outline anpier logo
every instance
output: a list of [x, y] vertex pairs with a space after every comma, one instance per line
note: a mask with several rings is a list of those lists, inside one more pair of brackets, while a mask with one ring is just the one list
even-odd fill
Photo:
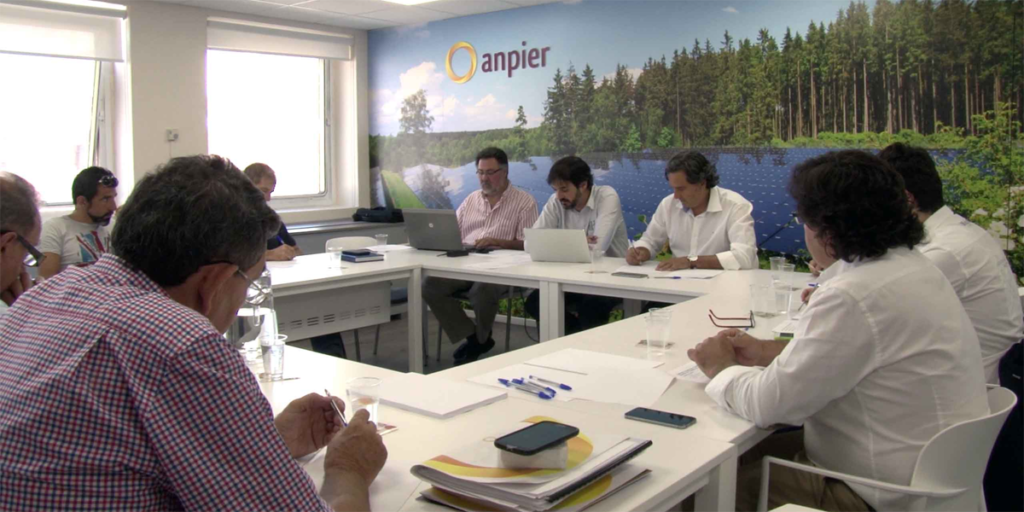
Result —
[[[481, 73], [489, 73], [495, 71], [507, 71], [507, 77], [511, 78], [515, 70], [528, 68], [546, 67], [546, 56], [551, 47], [519, 49], [504, 52], [486, 53], [482, 55]], [[475, 49], [469, 42], [461, 41], [456, 43], [449, 49], [446, 59], [446, 71], [449, 78], [458, 85], [468, 82], [476, 73], [478, 61], [478, 57]], [[470, 55], [470, 68], [466, 73], [460, 76], [455, 73], [452, 66], [453, 55], [464, 48]], [[523, 41], [521, 46], [526, 47], [528, 42]]]

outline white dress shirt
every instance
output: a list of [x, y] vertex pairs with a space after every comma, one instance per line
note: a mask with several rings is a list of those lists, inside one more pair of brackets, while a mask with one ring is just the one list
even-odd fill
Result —
[[624, 257], [628, 248], [627, 233], [619, 196], [611, 186], [593, 186], [585, 207], [579, 211], [574, 208], [565, 208], [559, 201], [556, 194], [552, 194], [534, 225], [533, 229], [581, 229], [587, 231], [588, 236], [598, 236], [598, 245], [608, 257]]
[[[920, 252], [894, 248], [882, 257], [851, 263], [837, 261], [820, 275], [820, 285], [801, 316], [793, 339], [766, 369], [736, 366], [723, 370], [707, 385], [706, 392], [721, 406], [764, 427], [776, 424], [803, 425], [805, 449], [810, 460], [820, 467], [900, 485], [909, 485], [919, 452], [933, 435], [952, 425], [986, 415], [989, 411], [978, 340], [967, 316], [948, 281]], [[851, 488], [877, 510], [905, 510], [908, 504], [899, 496], [852, 484]]]
[[994, 238], [985, 230], [963, 218], [944, 206], [932, 214], [925, 222], [926, 240], [916, 248], [940, 269], [952, 285], [974, 327], [980, 343], [986, 379], [991, 384], [998, 384], [998, 367], [1001, 357], [1024, 336], [1024, 317], [1015, 280], [1004, 253]]
[[725, 270], [753, 269], [758, 267], [756, 242], [752, 212], [752, 204], [736, 192], [718, 186], [711, 188], [707, 210], [696, 216], [672, 195], [665, 197], [660, 203], [637, 246], [646, 248], [654, 258], [667, 239], [674, 257], [695, 257], [705, 255], [716, 255]]

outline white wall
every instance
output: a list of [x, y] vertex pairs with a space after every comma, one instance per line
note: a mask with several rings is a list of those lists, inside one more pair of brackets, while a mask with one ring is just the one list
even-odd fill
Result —
[[[335, 124], [334, 181], [348, 190], [338, 197], [344, 203], [369, 207], [367, 42], [366, 31], [275, 19], [158, 2], [129, 0], [123, 2], [128, 8], [128, 73], [123, 83], [130, 83], [130, 91], [117, 96], [129, 104], [116, 106], [119, 126], [115, 126], [115, 147], [117, 171], [127, 181], [137, 181], [171, 157], [207, 152], [205, 68], [207, 18], [213, 16], [248, 20], [352, 35], [355, 62], [340, 64], [335, 89], [344, 93], [335, 103]], [[354, 208], [280, 212], [287, 222], [336, 219], [349, 216]], [[176, 143], [165, 142], [165, 129], [178, 129], [180, 137]], [[131, 144], [122, 140], [130, 132]]]

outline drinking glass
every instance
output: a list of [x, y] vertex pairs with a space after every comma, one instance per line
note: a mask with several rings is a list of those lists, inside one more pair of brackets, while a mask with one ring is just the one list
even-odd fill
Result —
[[288, 335], [278, 334], [271, 337], [261, 337], [260, 344], [264, 368], [264, 373], [265, 377], [272, 381], [282, 380], [284, 372], [284, 349]]
[[387, 248], [386, 247], [388, 239], [388, 234], [382, 234], [376, 234], [375, 237], [378, 252], [386, 252]]
[[371, 422], [378, 423], [378, 408], [381, 380], [373, 377], [361, 377], [349, 380], [347, 384], [347, 389], [348, 407], [353, 414], [358, 411], [364, 409], [368, 410]]
[[774, 286], [771, 284], [764, 284], [756, 283], [750, 285], [750, 308], [756, 316], [769, 318], [777, 315], [775, 304]]
[[652, 308], [647, 312], [646, 325], [647, 342], [648, 360], [660, 360], [667, 354], [671, 328], [671, 311], [660, 308]]

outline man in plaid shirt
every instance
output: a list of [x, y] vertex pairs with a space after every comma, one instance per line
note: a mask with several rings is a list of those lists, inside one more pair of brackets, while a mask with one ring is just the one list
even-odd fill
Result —
[[[177, 158], [142, 180], [122, 210], [113, 233], [113, 251], [88, 268], [71, 268], [27, 292], [10, 309], [0, 329], [0, 510], [60, 509], [369, 510], [368, 488], [386, 460], [386, 450], [365, 412], [358, 413], [343, 431], [327, 397], [311, 394], [290, 404], [277, 418], [238, 353], [221, 336], [235, 317], [250, 284], [263, 271], [266, 238], [276, 232], [280, 221], [259, 192], [232, 163], [214, 155]], [[311, 453], [328, 444], [322, 495], [294, 458]]]

